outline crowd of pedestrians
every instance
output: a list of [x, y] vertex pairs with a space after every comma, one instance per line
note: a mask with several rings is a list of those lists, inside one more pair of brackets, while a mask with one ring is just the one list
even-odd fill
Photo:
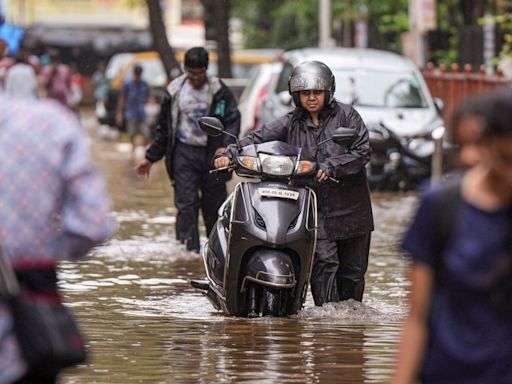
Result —
[[53, 99], [76, 113], [83, 96], [83, 77], [76, 69], [76, 65], [69, 65], [62, 63], [61, 56], [57, 50], [51, 50], [47, 53], [38, 56], [21, 47], [15, 55], [9, 55], [4, 48], [3, 57], [0, 61], [0, 88], [9, 96], [17, 98], [28, 98], [33, 99], [46, 98]]

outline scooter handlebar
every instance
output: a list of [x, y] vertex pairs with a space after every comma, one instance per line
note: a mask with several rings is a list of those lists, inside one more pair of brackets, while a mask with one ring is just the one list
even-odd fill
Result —
[[234, 164], [230, 164], [229, 166], [213, 169], [212, 168], [209, 172], [210, 174], [220, 172], [228, 172], [235, 168], [235, 166]]

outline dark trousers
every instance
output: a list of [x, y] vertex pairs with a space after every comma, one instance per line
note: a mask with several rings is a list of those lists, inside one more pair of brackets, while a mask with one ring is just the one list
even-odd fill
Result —
[[47, 375], [39, 374], [41, 375], [35, 374], [27, 374], [27, 375], [13, 383], [14, 384], [55, 384], [57, 381], [57, 374], [45, 374]]
[[327, 302], [336, 302], [352, 298], [358, 301], [362, 301], [363, 294], [365, 286], [365, 280], [364, 276], [367, 269], [371, 233], [356, 237], [344, 240], [330, 241], [327, 237], [320, 220], [315, 256], [311, 278], [311, 289], [315, 305], [320, 306]]
[[208, 237], [216, 222], [218, 209], [227, 197], [225, 182], [217, 179], [216, 175], [208, 173], [212, 165], [212, 159], [209, 155], [206, 147], [193, 146], [182, 143], [177, 143], [172, 164], [174, 180], [174, 202], [177, 210], [176, 223], [176, 236], [179, 241], [186, 245], [187, 249], [199, 252], [200, 247], [198, 223], [199, 207], [201, 209]]

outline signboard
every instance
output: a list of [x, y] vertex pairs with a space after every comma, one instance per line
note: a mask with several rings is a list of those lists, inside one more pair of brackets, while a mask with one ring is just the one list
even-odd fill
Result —
[[4, 40], [7, 44], [8, 48], [8, 53], [12, 55], [16, 55], [18, 51], [21, 40], [24, 34], [24, 30], [18, 26], [6, 23], [0, 24], [0, 39]]
[[431, 30], [437, 29], [437, 5], [436, 0], [409, 0], [409, 13], [411, 26], [411, 31], [417, 31], [421, 33]]

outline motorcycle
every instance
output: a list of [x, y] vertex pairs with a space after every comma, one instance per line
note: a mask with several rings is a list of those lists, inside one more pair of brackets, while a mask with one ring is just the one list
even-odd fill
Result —
[[[202, 254], [207, 280], [191, 280], [192, 286], [203, 291], [214, 307], [229, 315], [253, 317], [268, 316], [284, 317], [298, 312], [305, 302], [316, 244], [317, 226], [317, 199], [314, 191], [299, 181], [314, 175], [317, 169], [316, 163], [303, 157], [302, 150], [285, 142], [273, 141], [241, 147], [235, 136], [223, 130], [222, 122], [212, 117], [201, 117], [198, 123], [207, 134], [215, 136], [226, 134], [232, 136], [237, 140], [236, 149], [232, 151], [231, 165], [225, 169], [214, 170], [210, 172], [234, 170], [239, 176], [255, 179], [238, 183], [233, 192], [220, 207], [218, 220], [203, 249]], [[331, 140], [341, 145], [347, 144], [355, 137], [352, 129], [338, 128], [330, 139], [322, 141], [319, 145]]]
[[403, 138], [397, 135], [383, 123], [369, 124], [368, 128], [370, 145], [372, 153], [366, 168], [370, 189], [384, 191], [412, 190], [417, 188], [432, 175], [432, 157], [435, 151], [436, 140], [443, 135], [444, 131], [435, 130], [426, 137]]

